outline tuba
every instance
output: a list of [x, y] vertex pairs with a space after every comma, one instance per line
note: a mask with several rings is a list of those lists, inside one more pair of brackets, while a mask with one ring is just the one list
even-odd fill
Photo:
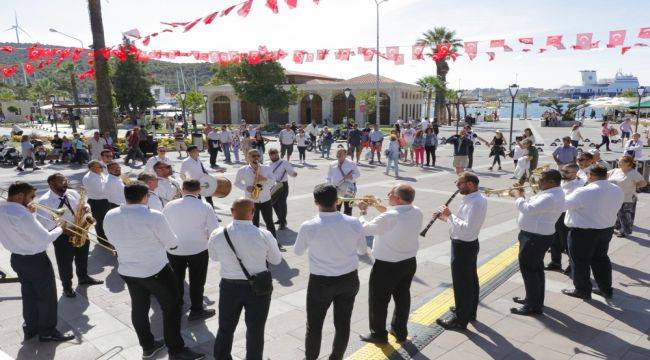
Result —
[[259, 173], [260, 169], [260, 165], [258, 163], [255, 173], [253, 188], [251, 192], [250, 191], [250, 196], [252, 200], [258, 200], [263, 187], [261, 183], [258, 182]]
[[75, 247], [79, 248], [85, 245], [88, 240], [89, 228], [97, 222], [88, 211], [86, 204], [86, 192], [84, 188], [79, 191], [80, 197], [74, 216], [74, 224], [77, 229], [82, 230], [73, 232], [70, 236], [70, 243]]

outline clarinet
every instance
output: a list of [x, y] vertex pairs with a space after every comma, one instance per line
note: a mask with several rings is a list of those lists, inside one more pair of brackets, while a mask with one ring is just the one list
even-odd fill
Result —
[[[438, 212], [424, 229], [420, 232], [420, 236], [425, 237], [427, 232], [429, 229], [438, 218], [440, 214]], [[456, 190], [446, 202], [444, 206], [448, 206], [455, 197], [459, 192], [461, 190]]]

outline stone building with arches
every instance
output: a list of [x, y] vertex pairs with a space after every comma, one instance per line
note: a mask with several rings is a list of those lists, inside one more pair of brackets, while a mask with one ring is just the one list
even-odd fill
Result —
[[[250, 124], [264, 124], [275, 123], [280, 125], [292, 122], [299, 124], [308, 124], [312, 119], [321, 124], [341, 124], [346, 117], [356, 119], [358, 123], [365, 124], [367, 119], [374, 124], [376, 115], [373, 113], [367, 114], [361, 111], [362, 107], [356, 96], [362, 92], [376, 90], [376, 78], [374, 74], [366, 74], [345, 80], [317, 74], [287, 71], [287, 87], [295, 85], [301, 95], [296, 104], [290, 105], [287, 112], [262, 112], [258, 106], [239, 99], [230, 85], [210, 86], [201, 87], [200, 91], [207, 95], [207, 119], [212, 124], [239, 124], [244, 120]], [[420, 87], [380, 76], [380, 125], [391, 125], [399, 118], [406, 119], [423, 117], [424, 111], [424, 98]], [[205, 122], [206, 115], [204, 113], [195, 115], [198, 122]], [[350, 89], [349, 97], [345, 96], [345, 89]]]

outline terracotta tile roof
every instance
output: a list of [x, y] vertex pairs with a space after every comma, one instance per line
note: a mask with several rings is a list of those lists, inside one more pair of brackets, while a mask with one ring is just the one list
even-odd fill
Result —
[[[344, 83], [349, 84], [361, 84], [359, 85], [376, 84], [376, 75], [368, 73], [363, 75], [352, 78], [344, 81]], [[381, 84], [391, 84], [398, 83], [398, 81], [379, 75], [379, 79]]]

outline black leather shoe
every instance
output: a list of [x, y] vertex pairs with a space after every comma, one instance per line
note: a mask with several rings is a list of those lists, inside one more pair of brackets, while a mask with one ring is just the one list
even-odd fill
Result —
[[39, 333], [35, 330], [36, 331], [28, 331], [26, 327], [27, 326], [22, 326], [22, 328], [24, 335], [24, 341], [27, 341], [35, 337]]
[[466, 324], [462, 324], [455, 318], [453, 318], [448, 320], [442, 319], [437, 319], [436, 322], [437, 324], [447, 330], [462, 331], [466, 330]]
[[73, 289], [69, 288], [67, 288], [63, 290], [63, 292], [64, 296], [70, 298], [74, 298], [76, 297], [76, 293]]
[[205, 354], [197, 353], [192, 351], [187, 348], [185, 348], [182, 352], [172, 355], [169, 356], [170, 360], [200, 360], [205, 358]]
[[607, 299], [611, 299], [613, 297], [613, 293], [612, 291], [608, 292], [605, 292], [599, 289], [593, 289], [592, 292], [594, 294], [599, 295]]
[[538, 315], [542, 314], [542, 310], [535, 310], [522, 306], [523, 307], [515, 308], [511, 308], [510, 310], [511, 314], [528, 316], [533, 315]]
[[57, 331], [56, 332], [50, 335], [44, 336], [39, 336], [39, 341], [42, 342], [62, 342], [69, 341], [75, 339], [75, 336], [72, 334], [63, 334]]
[[566, 295], [573, 297], [578, 298], [585, 300], [590, 300], [591, 298], [591, 294], [588, 294], [582, 293], [574, 289], [563, 289], [561, 292]]
[[278, 245], [278, 247], [280, 251], [281, 252], [285, 252], [287, 251], [282, 245]]
[[156, 340], [158, 341], [154, 341], [154, 343], [152, 347], [147, 349], [143, 349], [143, 353], [142, 357], [143, 359], [147, 359], [154, 358], [156, 354], [162, 350], [165, 346], [165, 345], [164, 341], [160, 340]]
[[406, 342], [407, 341], [407, 337], [406, 336], [402, 337], [398, 336], [393, 330], [390, 330], [389, 333], [395, 337], [398, 343]]
[[[455, 314], [456, 312], [456, 307], [454, 306], [450, 306], [449, 309], [449, 311]], [[476, 319], [476, 314], [475, 314], [470, 317], [470, 321], [476, 321], [477, 317]]]
[[89, 276], [82, 279], [79, 281], [79, 285], [88, 285], [90, 286], [95, 285], [99, 285], [104, 283], [104, 281], [98, 280]]
[[377, 337], [369, 333], [370, 334], [361, 335], [360, 333], [359, 337], [361, 341], [372, 343], [380, 344], [384, 344], [388, 343], [388, 341], [387, 337], [383, 338]]
[[526, 303], [525, 299], [524, 299], [516, 296], [512, 298], [513, 302], [520, 304], [525, 305]]
[[551, 271], [562, 271], [562, 269], [561, 264], [550, 262], [544, 269], [544, 270]]
[[213, 317], [216, 313], [217, 312], [213, 309], [203, 309], [199, 311], [190, 311], [188, 318], [188, 320], [192, 321], [201, 319], [205, 319]]

